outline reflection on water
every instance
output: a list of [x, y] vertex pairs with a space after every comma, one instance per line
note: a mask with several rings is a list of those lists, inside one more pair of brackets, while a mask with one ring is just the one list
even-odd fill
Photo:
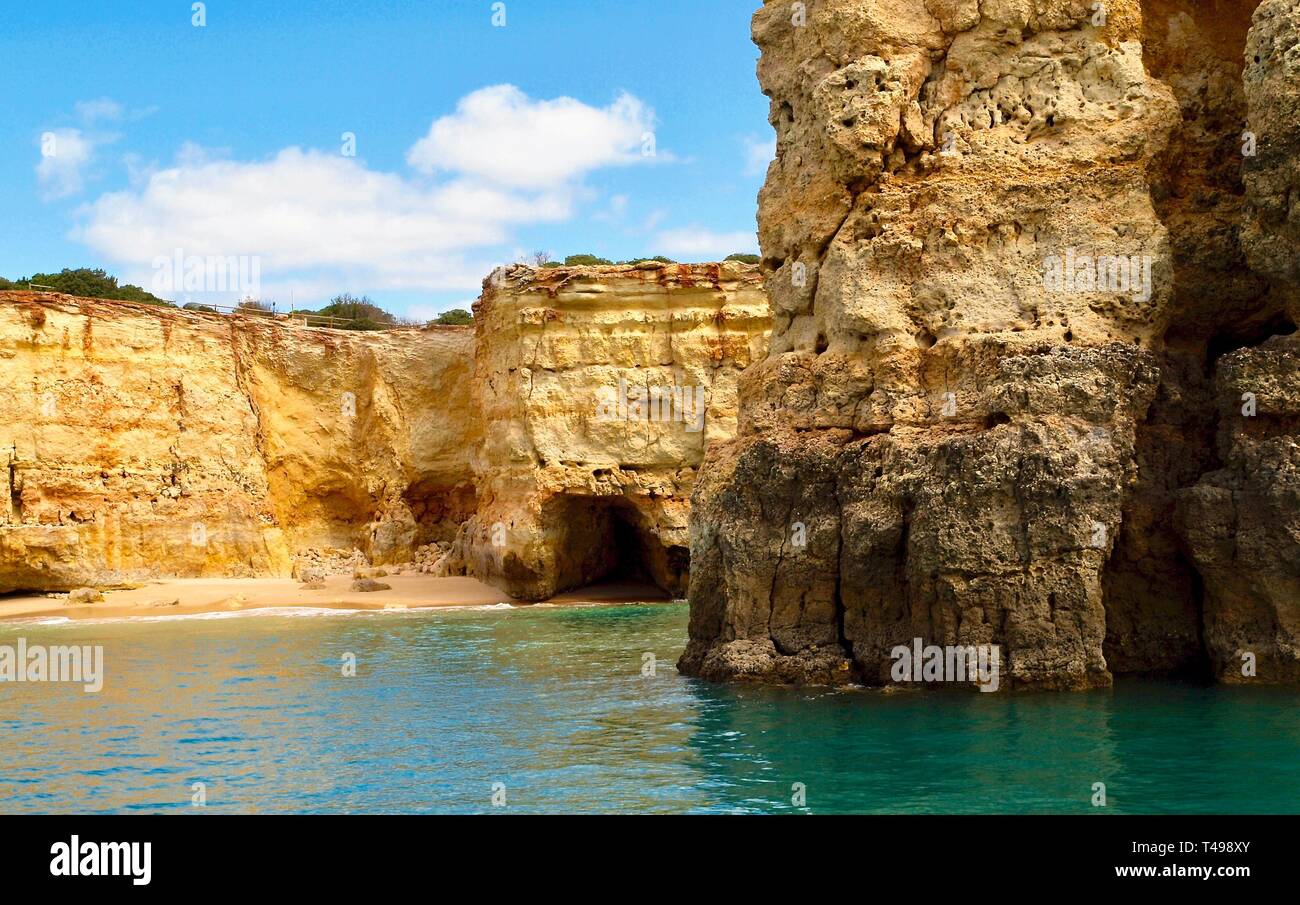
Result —
[[[1300, 812], [1300, 694], [1267, 689], [1209, 689], [1169, 683], [1122, 683], [1115, 691], [1075, 695], [895, 694], [715, 687], [678, 676], [672, 665], [685, 642], [686, 607], [677, 604], [629, 607], [551, 608], [297, 617], [277, 615], [89, 625], [0, 625], [0, 644], [103, 644], [107, 676], [103, 693], [86, 696], [79, 686], [0, 684], [0, 812], [168, 811], [191, 814], [192, 783], [206, 783], [209, 810], [227, 812], [491, 812], [493, 783], [504, 783], [509, 811], [794, 812], [792, 785], [806, 785], [808, 809], [817, 812], [942, 813]], [[1090, 806], [1094, 782], [1106, 783], [1108, 808]], [[342, 676], [344, 654], [357, 656], [358, 676]], [[642, 676], [647, 652], [656, 655], [656, 676]]]

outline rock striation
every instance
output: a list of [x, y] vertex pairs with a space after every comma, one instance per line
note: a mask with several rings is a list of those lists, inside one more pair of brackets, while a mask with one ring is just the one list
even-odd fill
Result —
[[[655, 266], [503, 271], [487, 283], [476, 328], [439, 327], [361, 333], [297, 326], [264, 317], [233, 316], [37, 293], [0, 293], [0, 390], [10, 402], [0, 419], [9, 491], [0, 522], [0, 592], [104, 587], [158, 577], [324, 576], [365, 565], [413, 564], [423, 572], [474, 575], [530, 600], [617, 575], [647, 579], [676, 595], [684, 595], [688, 573], [687, 508], [705, 444], [734, 434], [738, 373], [765, 352], [769, 309], [757, 268], [751, 265]], [[628, 407], [646, 387], [668, 388], [665, 410]], [[674, 386], [683, 408], [672, 409]]]
[[478, 349], [474, 386], [486, 436], [473, 465], [480, 507], [463, 531], [461, 545], [467, 571], [524, 599], [537, 600], [602, 579], [620, 577], [653, 582], [670, 595], [685, 596], [689, 574], [688, 504], [707, 445], [731, 438], [736, 430], [738, 380], [742, 369], [765, 355], [770, 324], [769, 307], [757, 266], [729, 263], [704, 265], [642, 265], [611, 268], [511, 269], [490, 277], [475, 308]]
[[1, 293], [0, 298], [0, 387], [9, 404], [0, 420], [9, 491], [0, 527], [0, 591], [109, 586], [156, 576], [217, 577], [288, 576], [297, 557], [317, 548], [357, 548], [375, 562], [394, 561], [415, 544], [452, 536], [474, 507], [468, 456], [481, 431], [468, 406], [474, 338], [471, 328], [411, 329], [373, 335], [284, 326], [256, 317], [231, 317], [150, 306], [28, 293]]
[[[1206, 673], [1232, 682], [1251, 653], [1265, 681], [1295, 681], [1300, 656], [1295, 464], [1298, 407], [1293, 339], [1296, 310], [1297, 39], [1295, 3], [1035, 0], [820, 0], [801, 5], [768, 1], [752, 21], [778, 149], [760, 198], [759, 231], [774, 316], [770, 354], [742, 376], [738, 437], [711, 447], [692, 501], [691, 641], [679, 665], [687, 673], [717, 680], [888, 685], [896, 647], [997, 645], [1003, 658], [1003, 688], [1081, 689], [1106, 686], [1120, 673]], [[1244, 393], [1258, 399], [1256, 414], [1242, 415]]]

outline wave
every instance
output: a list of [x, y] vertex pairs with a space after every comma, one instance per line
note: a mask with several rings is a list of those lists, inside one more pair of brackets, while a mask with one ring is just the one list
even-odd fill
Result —
[[7, 627], [32, 626], [83, 626], [92, 625], [224, 620], [251, 617], [292, 618], [366, 616], [422, 616], [439, 612], [510, 610], [521, 608], [507, 602], [487, 605], [427, 607], [360, 608], [300, 607], [258, 607], [200, 613], [110, 616], [75, 619], [66, 616], [17, 618], [0, 622], [0, 633]]

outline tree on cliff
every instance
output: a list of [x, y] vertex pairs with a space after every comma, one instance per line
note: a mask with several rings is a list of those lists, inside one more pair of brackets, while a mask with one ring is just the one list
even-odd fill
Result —
[[110, 276], [102, 269], [79, 268], [75, 270], [66, 268], [58, 273], [37, 273], [28, 278], [12, 281], [0, 279], [0, 289], [26, 289], [29, 283], [49, 287], [58, 292], [80, 297], [119, 300], [171, 306], [171, 302], [157, 297], [137, 286], [129, 284], [119, 285], [116, 277]]
[[[578, 254], [565, 257], [564, 263], [552, 261], [539, 265], [545, 268], [555, 268], [563, 266], [612, 266], [615, 262], [609, 259], [589, 254]], [[667, 264], [673, 264], [677, 263], [674, 259], [660, 255], [655, 256], [639, 257], [617, 262], [621, 265], [630, 265], [648, 262], [655, 262]]]
[[372, 302], [368, 296], [354, 297], [348, 292], [332, 298], [330, 304], [315, 312], [300, 312], [343, 319], [350, 322], [339, 325], [342, 329], [368, 331], [388, 329], [399, 325], [399, 319]]
[[453, 325], [458, 326], [471, 325], [475, 322], [472, 313], [463, 309], [452, 309], [441, 314], [430, 323], [440, 325]]

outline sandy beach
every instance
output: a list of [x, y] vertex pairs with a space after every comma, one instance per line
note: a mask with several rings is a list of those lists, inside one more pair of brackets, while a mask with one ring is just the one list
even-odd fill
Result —
[[[323, 589], [309, 590], [293, 579], [167, 579], [150, 581], [136, 588], [104, 592], [104, 601], [85, 605], [69, 605], [66, 599], [41, 595], [16, 595], [0, 598], [0, 620], [58, 617], [73, 619], [136, 618], [290, 608], [317, 608], [347, 610], [403, 610], [507, 604], [523, 606], [528, 604], [512, 600], [493, 587], [468, 577], [438, 578], [417, 574], [376, 578], [391, 589], [372, 592], [351, 591], [352, 577], [340, 576], [325, 580]], [[666, 595], [652, 586], [630, 583], [607, 583], [567, 593], [546, 602], [553, 605], [610, 604], [667, 600]]]

